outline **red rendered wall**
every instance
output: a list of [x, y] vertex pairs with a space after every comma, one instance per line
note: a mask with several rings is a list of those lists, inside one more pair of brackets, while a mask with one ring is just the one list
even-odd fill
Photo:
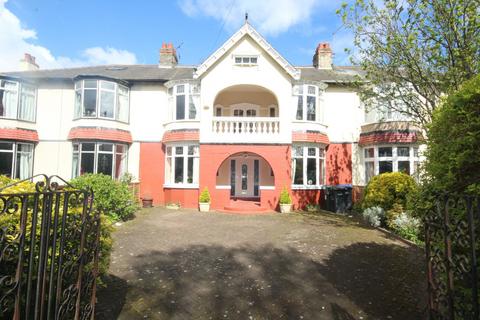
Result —
[[321, 205], [323, 201], [324, 190], [292, 190], [292, 201], [294, 210], [302, 209], [306, 209], [305, 208], [307, 204]]
[[341, 144], [330, 144], [327, 149], [326, 156], [326, 184], [329, 185], [348, 184], [352, 184], [352, 145], [349, 143], [345, 143]]
[[141, 198], [147, 195], [151, 196], [155, 205], [164, 204], [165, 200], [163, 189], [164, 179], [164, 171], [165, 157], [163, 145], [161, 142], [143, 143], [140, 144], [140, 166], [139, 170], [140, 180], [140, 196]]
[[272, 209], [277, 209], [280, 190], [285, 186], [290, 190], [291, 180], [291, 149], [289, 145], [216, 145], [202, 144], [200, 147], [200, 190], [207, 186], [212, 197], [211, 206], [212, 209], [222, 209], [229, 204], [229, 190], [218, 190], [215, 188], [216, 184], [216, 173], [222, 162], [232, 155], [242, 152], [249, 152], [254, 153], [264, 158], [270, 165], [274, 173], [275, 179], [275, 190], [261, 190], [261, 199], [262, 205], [268, 206]]
[[165, 200], [166, 203], [180, 203], [182, 207], [189, 208], [198, 208], [198, 199], [199, 193], [198, 189], [184, 189], [164, 188]]

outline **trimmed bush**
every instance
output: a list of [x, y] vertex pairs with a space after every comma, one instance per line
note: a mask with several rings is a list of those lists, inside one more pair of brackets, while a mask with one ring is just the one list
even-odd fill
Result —
[[416, 243], [420, 243], [421, 227], [422, 226], [421, 222], [418, 218], [412, 217], [406, 212], [402, 212], [396, 216], [389, 223], [390, 228], [397, 234], [404, 238]]
[[77, 188], [83, 189], [88, 188], [92, 188], [94, 192], [94, 201], [96, 208], [102, 212], [106, 216], [115, 221], [123, 220], [124, 221], [133, 218], [134, 214], [139, 208], [138, 202], [130, 190], [127, 181], [115, 181], [109, 176], [101, 174], [85, 174], [70, 181], [71, 184]]
[[417, 185], [414, 179], [410, 176], [404, 173], [396, 172], [391, 173], [384, 173], [373, 177], [366, 187], [365, 194], [362, 205], [364, 209], [376, 206], [380, 207], [387, 211], [393, 208], [395, 204], [401, 205], [404, 209], [410, 196], [417, 192]]
[[286, 187], [284, 187], [281, 192], [280, 194], [279, 203], [282, 204], [291, 204], [292, 202], [290, 195]]
[[201, 193], [199, 197], [199, 202], [202, 203], [210, 203], [211, 198], [210, 195], [209, 191], [207, 187], [205, 187]]
[[371, 226], [378, 227], [382, 225], [384, 220], [385, 220], [385, 211], [380, 207], [376, 206], [376, 207], [367, 208], [362, 212], [362, 216], [364, 221]]

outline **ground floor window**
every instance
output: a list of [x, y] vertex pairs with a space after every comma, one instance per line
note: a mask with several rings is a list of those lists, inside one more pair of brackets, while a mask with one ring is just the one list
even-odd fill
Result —
[[403, 172], [410, 175], [416, 175], [418, 170], [419, 164], [418, 146], [399, 145], [395, 146], [390, 145], [388, 146], [375, 146], [364, 148], [364, 154], [365, 174], [366, 184], [375, 175], [387, 172]]
[[34, 148], [33, 144], [26, 143], [8, 142], [0, 142], [0, 174], [5, 175], [11, 178], [24, 179], [28, 178], [32, 176], [33, 170], [33, 152]]
[[116, 179], [120, 178], [126, 171], [127, 159], [127, 145], [110, 143], [96, 142], [82, 142], [73, 144], [72, 175], [74, 177], [87, 173], [100, 173], [111, 176]]
[[311, 145], [293, 145], [292, 150], [292, 180], [294, 186], [319, 186], [324, 184], [325, 168], [325, 152], [324, 148], [318, 147]]
[[175, 145], [168, 145], [166, 148], [165, 180], [166, 184], [197, 186], [198, 185], [199, 169], [199, 145], [181, 144], [177, 144]]

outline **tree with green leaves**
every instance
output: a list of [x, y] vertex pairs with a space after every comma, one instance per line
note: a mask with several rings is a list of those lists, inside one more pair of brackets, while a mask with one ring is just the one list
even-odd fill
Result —
[[443, 97], [459, 89], [461, 84], [480, 72], [480, 0], [354, 0], [351, 4], [344, 3], [337, 13], [342, 17], [345, 27], [353, 32], [354, 36], [355, 53], [352, 58], [352, 63], [361, 67], [366, 72], [359, 89], [360, 95], [367, 109], [389, 110], [408, 116], [424, 128], [432, 119], [433, 112], [440, 104]]

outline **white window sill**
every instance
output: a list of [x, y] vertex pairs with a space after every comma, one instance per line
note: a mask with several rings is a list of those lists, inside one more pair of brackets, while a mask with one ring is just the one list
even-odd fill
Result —
[[173, 184], [169, 183], [171, 184], [164, 184], [163, 187], [169, 189], [199, 189], [199, 185], [197, 184]]
[[323, 185], [292, 185], [291, 188], [293, 190], [320, 190], [325, 189], [325, 186]]
[[216, 185], [216, 189], [221, 190], [230, 190], [231, 188], [231, 186], [229, 185]]
[[275, 186], [259, 186], [260, 190], [275, 190]]

